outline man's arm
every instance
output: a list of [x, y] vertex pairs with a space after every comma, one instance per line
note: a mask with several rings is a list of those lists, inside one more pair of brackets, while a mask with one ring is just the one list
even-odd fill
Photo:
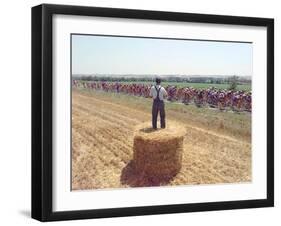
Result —
[[163, 91], [163, 96], [166, 97], [168, 96], [168, 94], [164, 87], [162, 87]]
[[150, 92], [149, 96], [152, 97], [153, 97], [153, 86], [150, 88]]

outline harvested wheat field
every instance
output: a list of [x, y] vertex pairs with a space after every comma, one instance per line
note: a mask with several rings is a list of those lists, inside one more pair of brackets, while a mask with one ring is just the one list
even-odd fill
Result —
[[140, 97], [130, 97], [120, 94], [110, 94], [102, 92], [73, 89], [72, 98], [72, 190], [132, 187], [168, 185], [207, 184], [224, 183], [238, 183], [251, 181], [251, 115], [244, 113], [219, 112], [212, 109], [202, 109], [194, 107], [170, 103], [166, 103], [166, 119], [168, 125], [170, 120], [175, 121], [185, 128], [186, 132], [184, 136], [182, 154], [181, 169], [175, 176], [164, 179], [151, 177], [135, 172], [133, 160], [134, 129], [140, 124], [151, 120], [151, 101]]

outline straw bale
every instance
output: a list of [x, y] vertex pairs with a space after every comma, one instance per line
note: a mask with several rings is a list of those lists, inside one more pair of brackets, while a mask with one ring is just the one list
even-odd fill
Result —
[[136, 127], [134, 135], [134, 147], [133, 145], [134, 153], [134, 162], [135, 170], [140, 173], [151, 176], [156, 177], [168, 177], [172, 176], [176, 174], [180, 171], [181, 167], [183, 147], [183, 142], [184, 136], [186, 132], [185, 128], [179, 124], [175, 122], [169, 122], [168, 126], [164, 129], [159, 129], [155, 130], [151, 127], [150, 123], [144, 123]]

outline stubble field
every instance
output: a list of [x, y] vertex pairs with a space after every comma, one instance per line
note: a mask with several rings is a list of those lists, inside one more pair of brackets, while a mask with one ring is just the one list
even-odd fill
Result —
[[187, 133], [184, 139], [184, 148], [181, 171], [173, 178], [168, 181], [159, 181], [135, 173], [132, 167], [133, 149], [133, 132], [136, 125], [151, 120], [151, 100], [137, 97], [76, 89], [73, 89], [72, 96], [72, 190], [133, 187], [168, 185], [209, 184], [251, 182], [251, 114], [245, 113], [221, 112], [217, 110], [200, 108], [173, 103], [166, 103], [166, 116], [167, 124], [169, 120], [177, 121], [186, 127]]

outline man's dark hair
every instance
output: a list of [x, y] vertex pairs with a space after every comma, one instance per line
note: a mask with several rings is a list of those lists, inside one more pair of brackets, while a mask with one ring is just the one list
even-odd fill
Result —
[[161, 79], [160, 78], [156, 78], [155, 82], [156, 80], [156, 84], [160, 84], [161, 83]]

